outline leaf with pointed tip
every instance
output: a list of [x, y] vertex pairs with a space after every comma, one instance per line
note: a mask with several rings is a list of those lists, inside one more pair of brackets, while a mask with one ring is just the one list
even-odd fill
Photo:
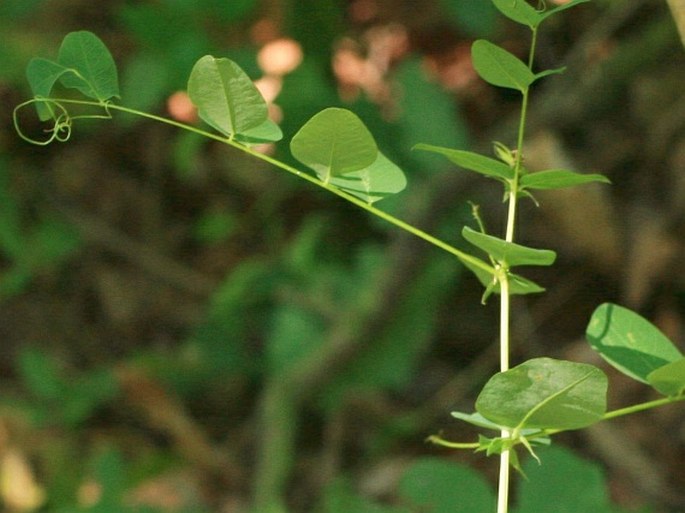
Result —
[[556, 253], [550, 250], [536, 249], [505, 241], [496, 237], [476, 231], [466, 225], [462, 231], [462, 236], [473, 245], [484, 251], [496, 261], [507, 265], [511, 267], [522, 265], [527, 265], [548, 266], [553, 264], [556, 258]]
[[606, 410], [607, 376], [598, 368], [588, 364], [545, 358], [536, 358], [525, 362], [507, 371], [496, 374], [487, 382], [476, 401], [476, 411], [494, 423], [513, 429], [560, 429], [565, 430], [583, 428], [601, 420]]
[[534, 77], [535, 81], [548, 76], [556, 74], [561, 74], [565, 72], [566, 68], [567, 67], [559, 67], [561, 68], [550, 69], [539, 72], [534, 75]]
[[636, 313], [626, 308], [610, 303], [606, 303], [599, 306], [592, 315], [586, 331], [586, 337], [591, 346], [608, 362], [620, 371], [632, 378], [645, 383], [649, 383], [648, 377], [651, 373], [667, 364], [681, 360], [683, 356], [675, 345], [654, 325]]
[[367, 202], [372, 203], [403, 190], [407, 183], [406, 178], [402, 170], [379, 151], [376, 161], [368, 167], [331, 178], [329, 183]]
[[252, 81], [242, 69], [234, 62], [225, 58], [216, 58], [210, 55], [206, 55], [198, 60], [191, 71], [187, 88], [190, 99], [197, 108], [200, 118], [221, 133], [230, 138], [240, 134], [245, 135], [264, 124], [268, 117], [266, 102]]
[[542, 20], [542, 14], [524, 0], [492, 0], [496, 8], [503, 14], [510, 19], [518, 23], [529, 26], [532, 29], [538, 26]]
[[485, 40], [477, 40], [473, 43], [471, 52], [474, 67], [481, 78], [492, 85], [519, 90], [523, 94], [535, 80], [535, 76], [528, 66], [515, 56], [506, 50]]
[[468, 414], [456, 411], [450, 413], [453, 417], [479, 427], [499, 431], [503, 429], [503, 426], [492, 422], [484, 417], [479, 413]]
[[648, 374], [647, 379], [648, 383], [658, 391], [667, 396], [676, 396], [685, 393], [685, 357], [657, 369]]
[[118, 76], [116, 66], [111, 54], [105, 44], [93, 33], [86, 31], [70, 32], [63, 40], [58, 53], [58, 64], [73, 71], [72, 73], [65, 73], [60, 76], [60, 81], [65, 87], [78, 89], [84, 95], [101, 101], [105, 101], [119, 96]]
[[507, 180], [514, 178], [514, 170], [506, 164], [497, 160], [473, 152], [436, 146], [421, 143], [416, 145], [413, 149], [442, 154], [455, 164], [461, 167], [481, 174], [489, 177]]
[[610, 184], [611, 182], [608, 178], [600, 174], [584, 174], [560, 169], [542, 171], [526, 174], [521, 177], [520, 184], [523, 189], [557, 189], [597, 182]]
[[314, 170], [319, 178], [326, 183], [330, 182], [332, 178], [368, 168], [374, 164], [378, 157], [378, 149], [373, 137], [364, 124], [355, 114], [348, 110], [339, 108], [327, 108], [315, 115], [301, 127], [292, 139], [290, 145], [291, 152], [298, 161]]

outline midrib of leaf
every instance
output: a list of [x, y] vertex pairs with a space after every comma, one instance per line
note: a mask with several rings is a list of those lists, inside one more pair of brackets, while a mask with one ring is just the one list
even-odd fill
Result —
[[591, 369], [583, 376], [545, 399], [535, 406], [527, 413], [519, 424], [514, 430], [518, 433], [524, 426], [528, 419], [548, 403], [589, 378], [595, 369]]

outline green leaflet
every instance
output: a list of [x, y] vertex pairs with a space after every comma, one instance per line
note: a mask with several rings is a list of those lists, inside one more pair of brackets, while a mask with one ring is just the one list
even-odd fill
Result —
[[494, 4], [500, 12], [510, 19], [521, 24], [526, 25], [532, 29], [536, 29], [543, 21], [552, 15], [576, 5], [590, 1], [591, 0], [573, 0], [563, 5], [558, 6], [552, 9], [537, 10], [525, 0], [492, 0]]
[[508, 18], [518, 23], [529, 26], [532, 29], [537, 27], [542, 21], [542, 14], [524, 0], [492, 0], [497, 9]]
[[476, 231], [466, 225], [462, 231], [462, 236], [473, 245], [484, 251], [496, 261], [511, 267], [522, 265], [527, 265], [548, 266], [553, 264], [556, 258], [556, 252], [549, 250], [531, 248], [503, 240], [493, 236]]
[[327, 108], [312, 117], [295, 135], [292, 139], [290, 145], [291, 152], [296, 159], [314, 170], [323, 182], [329, 183], [332, 177], [338, 176], [355, 171], [359, 171], [372, 165], [378, 157], [378, 149], [373, 137], [364, 124], [355, 114], [348, 110], [339, 108]]
[[58, 54], [58, 63], [63, 66], [74, 71], [61, 77], [61, 83], [66, 87], [77, 89], [86, 96], [103, 101], [119, 95], [118, 79], [116, 65], [109, 51], [103, 42], [91, 32], [85, 31], [71, 32], [64, 38]]
[[599, 306], [592, 315], [586, 331], [586, 337], [591, 346], [610, 364], [625, 374], [641, 382], [649, 383], [648, 377], [651, 373], [667, 364], [680, 360], [683, 356], [673, 343], [651, 323], [639, 315], [626, 308], [610, 303], [606, 303]]
[[197, 107], [199, 116], [208, 124], [229, 138], [235, 138], [247, 142], [275, 141], [281, 138], [280, 129], [269, 120], [266, 102], [250, 78], [235, 62], [225, 58], [217, 58], [207, 55], [197, 61], [192, 70], [188, 82], [188, 94], [193, 104]]
[[521, 93], [525, 93], [529, 87], [535, 80], [535, 76], [526, 64], [509, 52], [485, 40], [476, 40], [472, 46], [472, 56], [473, 64], [479, 76], [492, 85], [519, 90]]
[[489, 177], [507, 180], [514, 178], [514, 172], [512, 168], [503, 162], [473, 152], [429, 145], [429, 144], [420, 143], [415, 145], [413, 149], [442, 154], [455, 164], [466, 169], [476, 172]]
[[406, 178], [402, 170], [379, 151], [376, 160], [369, 166], [362, 169], [331, 178], [330, 184], [360, 198], [368, 203], [372, 203], [403, 190], [407, 184]]
[[651, 372], [647, 377], [648, 383], [658, 391], [667, 396], [676, 396], [685, 393], [685, 358], [681, 359], [665, 365]]
[[321, 180], [370, 203], [377, 201], [404, 189], [406, 185], [406, 178], [401, 170], [378, 150], [375, 140], [362, 121], [351, 111], [339, 108], [328, 108], [313, 116], [293, 137], [290, 144], [291, 152], [297, 160], [314, 170]]
[[595, 182], [611, 184], [608, 178], [600, 174], [585, 174], [559, 169], [554, 169], [525, 174], [520, 178], [520, 185], [522, 189], [557, 189], [576, 186]]
[[487, 382], [476, 401], [476, 409], [483, 417], [497, 424], [514, 429], [532, 428], [543, 429], [579, 429], [600, 421], [606, 410], [607, 378], [601, 370], [591, 365], [547, 358], [535, 358], [509, 370], [495, 375]]

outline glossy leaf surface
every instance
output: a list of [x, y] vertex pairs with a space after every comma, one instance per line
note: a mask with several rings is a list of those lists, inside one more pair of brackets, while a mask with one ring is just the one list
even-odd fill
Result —
[[538, 249], [528, 247], [506, 241], [496, 237], [479, 232], [465, 225], [462, 231], [463, 237], [472, 244], [485, 252], [492, 257], [495, 261], [506, 264], [510, 267], [522, 265], [527, 265], [548, 266], [553, 264], [556, 258], [556, 253], [550, 250]]
[[473, 43], [471, 52], [474, 67], [481, 78], [492, 85], [519, 90], [523, 94], [535, 80], [535, 76], [525, 63], [506, 50], [485, 40], [478, 40]]
[[611, 183], [608, 178], [600, 174], [585, 174], [559, 169], [555, 169], [526, 174], [521, 177], [520, 184], [523, 189], [558, 189], [596, 182], [603, 183]]
[[267, 121], [267, 104], [252, 81], [236, 63], [226, 58], [216, 58], [210, 55], [206, 55], [197, 61], [192, 70], [188, 82], [188, 94], [193, 104], [197, 107], [199, 116], [208, 124], [227, 137], [232, 137], [239, 134], [244, 134], [259, 127]]
[[474, 152], [459, 150], [420, 143], [414, 146], [414, 149], [436, 153], [443, 155], [455, 164], [461, 167], [481, 174], [490, 177], [505, 179], [513, 179], [514, 175], [513, 169], [505, 163], [482, 155]]
[[606, 303], [599, 306], [593, 313], [586, 331], [586, 337], [591, 346], [607, 361], [613, 366], [625, 374], [639, 381], [648, 383], [648, 375], [652, 372], [667, 364], [680, 360], [682, 355], [669, 339], [651, 323], [636, 313], [626, 308], [610, 303]]
[[295, 135], [291, 140], [290, 147], [292, 154], [298, 161], [314, 170], [319, 178], [326, 183], [330, 182], [332, 178], [368, 168], [378, 160], [378, 149], [373, 137], [362, 121], [355, 114], [348, 110], [339, 108], [327, 108], [312, 117]]
[[495, 423], [512, 428], [567, 429], [576, 429], [588, 426], [600, 420], [606, 410], [607, 378], [601, 370], [591, 365], [547, 358], [539, 358], [530, 360], [507, 371], [496, 374], [487, 383], [476, 400], [476, 410], [487, 419]]
[[685, 393], [685, 358], [675, 361], [657, 369], [649, 374], [647, 378], [648, 383], [658, 391], [667, 396], [675, 396]]

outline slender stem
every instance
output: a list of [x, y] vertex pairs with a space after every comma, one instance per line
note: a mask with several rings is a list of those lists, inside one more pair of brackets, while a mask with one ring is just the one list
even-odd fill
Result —
[[[509, 281], [506, 273], [506, 269], [502, 269], [499, 277], [498, 277], [500, 285], [500, 368], [502, 372], [509, 370], [510, 318], [510, 300]], [[500, 455], [500, 461], [498, 485], [497, 513], [505, 513], [508, 511], [508, 504], [510, 477], [510, 450], [504, 450]], [[510, 432], [507, 430], [502, 430], [501, 435], [503, 439], [509, 438]]]
[[615, 410], [605, 413], [602, 420], [608, 420], [627, 415], [647, 410], [669, 404], [685, 400], [685, 392], [682, 395], [667, 397]]
[[[505, 238], [507, 242], [514, 242], [519, 182], [522, 167], [523, 155], [523, 148], [529, 97], [529, 87], [526, 87], [523, 92], [522, 103], [518, 131], [514, 168], [514, 176], [509, 183], [508, 208]], [[500, 285], [500, 368], [501, 372], [509, 371], [510, 335], [510, 293], [507, 273], [509, 269], [505, 267], [500, 270], [498, 277]], [[510, 450], [504, 450], [500, 456], [500, 462], [498, 486], [498, 492], [497, 513], [507, 513], [510, 482]], [[528, 61], [528, 66], [532, 71], [537, 37], [537, 31], [535, 27], [532, 31], [532, 38]], [[501, 430], [501, 437], [507, 439], [511, 433], [507, 430]]]
[[497, 272], [494, 268], [479, 258], [474, 257], [435, 237], [381, 210], [366, 202], [312, 176], [269, 156], [259, 152], [234, 140], [170, 119], [115, 104], [84, 100], [62, 99], [34, 99], [19, 106], [18, 108], [34, 101], [44, 101], [59, 104], [75, 104], [100, 107], [108, 110], [115, 110], [149, 119], [179, 128], [231, 146], [252, 156], [290, 173], [330, 192], [350, 202], [372, 214], [455, 256], [463, 262], [493, 275]]

